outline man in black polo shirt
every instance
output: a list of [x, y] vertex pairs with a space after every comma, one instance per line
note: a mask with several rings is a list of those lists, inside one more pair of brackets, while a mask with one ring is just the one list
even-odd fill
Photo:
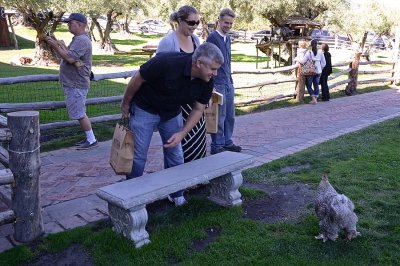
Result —
[[[131, 174], [126, 176], [128, 180], [142, 175], [147, 158], [147, 154], [154, 128], [157, 127], [163, 141], [164, 167], [169, 168], [183, 163], [183, 154], [180, 142], [200, 119], [211, 96], [214, 84], [212, 77], [216, 75], [218, 69], [224, 61], [223, 56], [218, 47], [210, 43], [204, 43], [197, 48], [193, 54], [194, 55], [174, 52], [160, 53], [141, 66], [132, 78], [127, 86], [121, 106], [122, 116], [127, 118], [130, 114], [130, 128], [135, 134], [134, 160]], [[194, 103], [193, 108], [184, 126], [181, 115], [181, 105]], [[184, 204], [183, 190], [170, 195], [177, 206]]]

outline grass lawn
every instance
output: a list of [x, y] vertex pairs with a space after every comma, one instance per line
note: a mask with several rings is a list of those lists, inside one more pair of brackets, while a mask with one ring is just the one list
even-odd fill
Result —
[[[242, 207], [222, 208], [209, 202], [202, 196], [191, 198], [188, 205], [178, 208], [173, 208], [166, 213], [158, 213], [151, 215], [147, 228], [150, 234], [151, 244], [137, 250], [122, 236], [115, 235], [108, 222], [101, 222], [92, 226], [87, 226], [48, 236], [32, 246], [20, 246], [0, 254], [0, 261], [5, 265], [18, 265], [44, 253], [57, 253], [76, 243], [80, 244], [88, 251], [93, 262], [98, 265], [167, 265], [171, 264], [190, 265], [397, 265], [400, 260], [400, 197], [398, 192], [400, 188], [399, 128], [400, 118], [396, 118], [321, 144], [300, 152], [243, 172], [245, 179], [250, 182], [272, 184], [306, 183], [315, 189], [320, 180], [323, 172], [329, 172], [330, 182], [340, 193], [344, 193], [354, 202], [359, 219], [358, 228], [362, 235], [349, 243], [344, 240], [342, 234], [336, 242], [323, 242], [315, 240], [314, 236], [318, 234], [318, 221], [314, 213], [302, 215], [296, 222], [288, 223], [283, 221], [275, 224], [268, 224], [244, 218]], [[202, 250], [196, 251], [193, 247], [193, 243], [207, 238], [211, 228], [219, 232]], [[247, 188], [241, 190], [245, 202], [266, 195]], [[300, 166], [309, 163], [310, 168], [291, 173], [281, 173], [281, 169], [287, 166]], [[308, 209], [314, 208], [311, 201]]]

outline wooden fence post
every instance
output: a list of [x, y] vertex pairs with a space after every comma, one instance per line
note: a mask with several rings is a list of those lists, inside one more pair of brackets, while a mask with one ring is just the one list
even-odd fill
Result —
[[39, 112], [35, 111], [21, 111], [7, 114], [8, 127], [13, 135], [9, 147], [9, 169], [13, 172], [15, 183], [12, 187], [12, 200], [13, 204], [12, 208], [15, 214], [16, 218], [14, 226], [14, 239], [20, 242], [28, 242], [33, 240], [40, 236], [44, 233], [44, 227], [41, 212], [39, 186], [40, 165], [39, 118]]
[[360, 58], [362, 53], [358, 51], [356, 51], [354, 57], [353, 62], [349, 64], [349, 66], [351, 69], [351, 70], [348, 75], [348, 76], [350, 80], [348, 84], [345, 89], [345, 94], [349, 96], [357, 93], [357, 86], [358, 74], [358, 70]]

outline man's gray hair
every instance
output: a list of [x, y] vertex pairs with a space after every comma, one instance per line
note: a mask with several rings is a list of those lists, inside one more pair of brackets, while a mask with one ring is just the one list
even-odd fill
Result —
[[215, 62], [221, 65], [224, 63], [224, 58], [221, 51], [220, 50], [217, 46], [213, 44], [208, 42], [205, 42], [199, 46], [195, 51], [192, 56], [192, 61], [193, 63], [197, 61], [199, 59], [201, 59], [207, 63]]

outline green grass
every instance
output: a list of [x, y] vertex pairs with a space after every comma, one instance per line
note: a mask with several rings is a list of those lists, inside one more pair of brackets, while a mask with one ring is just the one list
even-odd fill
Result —
[[[195, 196], [183, 207], [173, 208], [166, 213], [152, 213], [147, 227], [152, 243], [138, 250], [134, 248], [128, 240], [112, 231], [110, 224], [102, 222], [92, 226], [87, 226], [48, 236], [33, 246], [20, 246], [0, 254], [0, 261], [6, 265], [20, 265], [39, 254], [59, 252], [74, 243], [78, 243], [85, 247], [96, 265], [167, 265], [171, 264], [188, 265], [397, 265], [400, 260], [399, 226], [400, 214], [400, 198], [398, 192], [400, 188], [400, 164], [398, 139], [400, 118], [396, 118], [321, 144], [300, 152], [243, 172], [245, 179], [256, 182], [287, 184], [294, 182], [304, 182], [315, 188], [318, 184], [323, 172], [329, 172], [330, 181], [339, 192], [344, 193], [354, 202], [359, 220], [358, 229], [363, 235], [347, 243], [342, 237], [335, 242], [323, 242], [313, 239], [319, 230], [318, 221], [314, 214], [310, 214], [293, 223], [264, 224], [260, 222], [243, 218], [243, 211], [241, 207], [223, 208], [209, 202], [202, 196]], [[192, 241], [207, 238], [207, 228], [218, 228], [221, 234], [202, 251], [193, 250]], [[286, 166], [302, 165], [306, 163], [311, 164], [311, 168], [292, 173], [281, 173], [280, 169]], [[245, 201], [264, 196], [263, 193], [246, 188], [240, 188]]]

